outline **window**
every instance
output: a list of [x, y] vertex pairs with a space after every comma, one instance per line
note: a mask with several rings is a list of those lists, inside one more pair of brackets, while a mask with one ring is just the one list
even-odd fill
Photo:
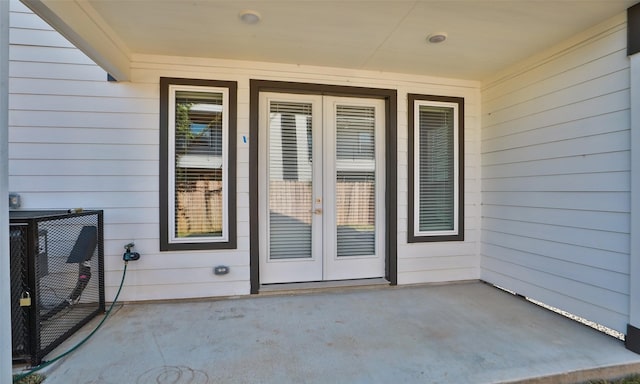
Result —
[[236, 100], [237, 84], [233, 82], [188, 79], [160, 78], [160, 85], [160, 164], [160, 250], [227, 249], [236, 247], [235, 228], [235, 170]]
[[409, 187], [408, 242], [447, 241], [464, 241], [463, 186], [464, 158], [464, 98], [409, 94]]

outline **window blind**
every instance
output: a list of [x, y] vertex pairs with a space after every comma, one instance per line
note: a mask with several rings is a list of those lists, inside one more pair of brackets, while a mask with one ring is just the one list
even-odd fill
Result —
[[312, 177], [312, 105], [308, 103], [276, 102], [271, 101], [269, 108], [269, 222], [270, 229], [269, 253], [270, 259], [312, 258], [312, 211], [313, 204]]
[[175, 238], [223, 237], [223, 176], [223, 158], [223, 94], [219, 92], [205, 92], [176, 90], [175, 95], [174, 149], [175, 153], [175, 191], [174, 196]]
[[419, 198], [419, 232], [453, 230], [455, 223], [454, 212], [455, 208], [454, 195], [455, 182], [454, 165], [454, 108], [439, 106], [431, 106], [421, 105], [419, 109], [419, 158], [418, 162], [419, 172], [419, 186], [418, 190]]
[[337, 256], [342, 257], [375, 255], [375, 250], [375, 112], [375, 108], [364, 106], [352, 106], [338, 105], [336, 109], [336, 208], [337, 226]]

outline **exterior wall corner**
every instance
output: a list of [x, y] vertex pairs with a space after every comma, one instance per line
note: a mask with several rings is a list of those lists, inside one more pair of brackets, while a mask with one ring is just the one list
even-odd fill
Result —
[[630, 288], [629, 303], [630, 307], [629, 324], [640, 329], [640, 52], [630, 56], [630, 120], [631, 124], [630, 131], [631, 141], [630, 139], [631, 155], [630, 167], [631, 171], [631, 187], [630, 200], [631, 214], [630, 237]]
[[640, 3], [637, 4], [627, 9], [627, 21], [628, 25], [627, 30], [627, 38], [628, 42], [627, 47], [627, 54], [630, 56], [636, 54], [640, 52]]
[[627, 330], [625, 342], [625, 347], [629, 350], [636, 353], [640, 354], [640, 329], [635, 327], [631, 325], [627, 325]]
[[[10, 296], [9, 220], [7, 200], [0, 207], [0, 305], [3, 309], [0, 314], [0, 382], [9, 382], [11, 375], [11, 363], [12, 359], [11, 350], [11, 320], [10, 311], [4, 310], [11, 307]], [[0, 1], [0, 117], [0, 173], [0, 196], [8, 197], [8, 110], [9, 34], [9, 2]]]

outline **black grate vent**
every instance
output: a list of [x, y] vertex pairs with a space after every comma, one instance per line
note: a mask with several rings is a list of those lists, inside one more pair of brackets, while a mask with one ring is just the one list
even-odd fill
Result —
[[30, 355], [27, 327], [28, 323], [28, 311], [23, 309], [20, 305], [20, 299], [24, 293], [29, 293], [27, 282], [27, 267], [25, 255], [27, 251], [26, 242], [27, 226], [10, 225], [10, 250], [11, 308], [12, 330], [12, 344], [13, 358], [22, 359]]
[[[29, 355], [33, 365], [39, 364], [44, 356], [97, 314], [104, 311], [103, 232], [102, 211], [92, 211], [70, 214], [57, 212], [12, 212], [11, 227], [17, 236], [20, 227], [20, 240], [12, 241], [11, 246], [12, 268], [21, 264], [24, 271], [15, 278], [12, 273], [12, 309], [16, 307], [16, 313], [12, 312], [12, 322], [16, 331], [22, 330], [23, 338], [18, 331], [13, 339], [13, 351], [14, 359]], [[19, 302], [24, 293], [29, 291], [32, 303], [31, 307], [20, 307]], [[21, 344], [29, 347], [20, 349]], [[15, 298], [13, 288], [16, 287]]]

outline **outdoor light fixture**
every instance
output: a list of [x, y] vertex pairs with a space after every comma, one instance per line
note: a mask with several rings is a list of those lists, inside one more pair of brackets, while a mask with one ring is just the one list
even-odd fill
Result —
[[429, 43], [436, 44], [444, 42], [447, 38], [447, 34], [443, 32], [436, 32], [438, 33], [433, 33], [427, 36], [427, 40]]
[[252, 10], [244, 10], [239, 13], [239, 16], [240, 20], [246, 24], [254, 24], [258, 23], [261, 19], [261, 18], [260, 14], [256, 11]]

